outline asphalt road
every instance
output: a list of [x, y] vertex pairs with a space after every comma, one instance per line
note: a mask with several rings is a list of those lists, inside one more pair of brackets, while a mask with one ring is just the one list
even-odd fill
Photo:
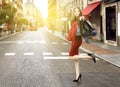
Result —
[[[97, 60], [97, 63], [93, 63], [93, 61], [89, 60], [81, 60], [80, 63], [80, 70], [82, 75], [82, 79], [79, 83], [75, 83], [71, 81], [75, 78], [74, 62], [71, 60], [67, 59], [68, 57], [68, 53], [70, 45], [71, 44], [67, 42], [58, 37], [57, 37], [43, 29], [38, 30], [40, 31], [26, 31], [15, 35], [0, 41], [0, 87], [119, 87], [120, 85], [120, 68], [117, 67], [110, 64], [109, 63], [102, 60]], [[79, 53], [84, 53], [81, 49]]]

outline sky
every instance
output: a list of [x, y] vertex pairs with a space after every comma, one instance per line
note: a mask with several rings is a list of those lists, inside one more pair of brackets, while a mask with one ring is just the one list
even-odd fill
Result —
[[[47, 18], [48, 14], [48, 0], [34, 0], [34, 4], [41, 12], [43, 17], [46, 18]], [[24, 3], [28, 0], [23, 0], [23, 4]]]

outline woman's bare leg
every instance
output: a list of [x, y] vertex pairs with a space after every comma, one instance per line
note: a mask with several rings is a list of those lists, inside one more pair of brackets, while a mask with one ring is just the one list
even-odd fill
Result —
[[80, 73], [79, 64], [79, 60], [77, 59], [78, 60], [74, 60], [75, 66], [76, 79], [78, 79]]
[[80, 70], [79, 63], [80, 59], [76, 56], [70, 56], [69, 58], [74, 60], [75, 68], [76, 78], [77, 80], [80, 74]]

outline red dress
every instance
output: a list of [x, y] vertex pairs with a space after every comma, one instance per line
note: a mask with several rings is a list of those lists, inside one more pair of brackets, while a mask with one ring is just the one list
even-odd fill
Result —
[[69, 57], [70, 56], [78, 55], [79, 53], [79, 47], [81, 46], [82, 42], [82, 38], [81, 37], [77, 38], [76, 39], [76, 34], [77, 26], [78, 22], [77, 21], [73, 23], [71, 28], [68, 34], [67, 39], [67, 40], [72, 41], [69, 53]]

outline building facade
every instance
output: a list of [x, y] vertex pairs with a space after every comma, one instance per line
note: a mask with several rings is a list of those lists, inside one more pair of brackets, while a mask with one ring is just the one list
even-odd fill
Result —
[[106, 44], [108, 44], [116, 46], [120, 46], [120, 25], [119, 27], [120, 23], [119, 25], [120, 21], [120, 0], [88, 0], [88, 4], [84, 9], [83, 7], [82, 13], [83, 11], [83, 15], [87, 16], [89, 19], [95, 26], [97, 30], [97, 40], [100, 40]]
[[[56, 20], [57, 28], [60, 32], [61, 31], [67, 32], [68, 30], [68, 22], [71, 15], [72, 4], [71, 6], [71, 4], [73, 0], [64, 0], [66, 1], [62, 0], [57, 0], [57, 6], [56, 4], [57, 8], [56, 11], [57, 9], [57, 22]], [[64, 3], [63, 4], [63, 2], [64, 2]]]
[[43, 24], [43, 19], [40, 11], [34, 4], [34, 0], [28, 0], [26, 1], [28, 2], [24, 3], [23, 7], [23, 11], [24, 15], [23, 13], [24, 17], [25, 18], [28, 20], [28, 25], [33, 28], [37, 27], [38, 26], [42, 26]]
[[[60, 3], [63, 1], [61, 0], [62, 1], [56, 4], [58, 4], [63, 6], [65, 8], [62, 11], [62, 16], [59, 17], [67, 17], [66, 21], [67, 21], [68, 24], [70, 18], [72, 15], [72, 11], [75, 6], [79, 6], [81, 8], [83, 15], [87, 18], [93, 23], [97, 30], [97, 40], [99, 40], [105, 43], [106, 44], [108, 44], [116, 46], [120, 46], [120, 0], [66, 0], [66, 3], [63, 4], [64, 3]], [[69, 27], [65, 27], [68, 28], [69, 30]], [[59, 11], [58, 9], [57, 13]]]
[[[81, 8], [82, 10], [83, 6], [83, 3], [85, 3], [81, 0], [64, 0], [66, 1], [62, 0], [57, 0], [57, 6], [56, 4], [57, 8], [57, 24], [60, 24], [58, 25], [57, 25], [59, 30], [61, 30], [61, 28], [63, 32], [63, 29], [62, 28], [64, 25], [64, 32], [67, 33], [68, 33], [68, 32], [70, 28], [69, 24], [71, 17], [73, 14], [72, 15], [73, 11], [73, 8], [77, 6]], [[87, 0], [83, 0], [85, 1]]]
[[56, 7], [57, 3], [56, 5], [56, 0], [48, 0], [48, 24], [55, 23], [56, 19], [57, 9], [56, 11], [57, 8]]
[[23, 16], [23, 1], [21, 0], [12, 0], [12, 2], [13, 6], [17, 9], [16, 16], [17, 17]]
[[102, 7], [103, 24], [102, 28], [103, 26], [104, 41], [106, 44], [110, 44], [116, 46], [120, 46], [120, 25], [119, 27], [120, 23], [120, 0], [108, 0], [110, 1], [106, 0], [103, 0]]
[[102, 26], [102, 21], [101, 8], [101, 0], [88, 0], [87, 3], [88, 1], [87, 6], [85, 6], [82, 10], [83, 15], [92, 22], [92, 23], [96, 29], [97, 33], [96, 39], [98, 40], [102, 40], [102, 28], [101, 24]]

